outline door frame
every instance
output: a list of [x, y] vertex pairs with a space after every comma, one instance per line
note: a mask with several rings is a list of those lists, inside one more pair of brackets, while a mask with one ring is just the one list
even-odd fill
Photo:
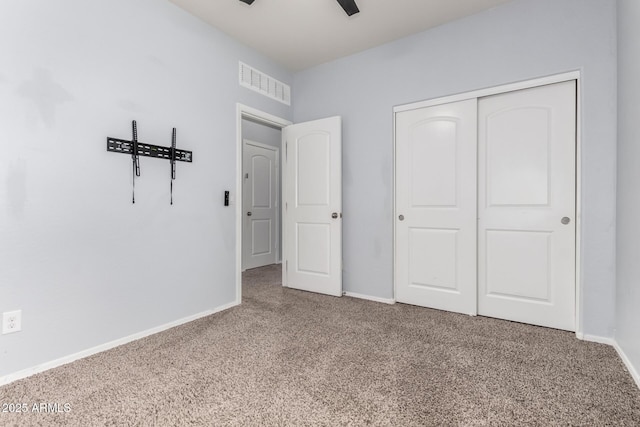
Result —
[[[280, 220], [281, 207], [277, 200], [281, 194], [281, 185], [280, 172], [281, 168], [280, 163], [280, 148], [255, 141], [243, 138], [243, 150], [242, 154], [243, 158], [243, 168], [244, 166], [244, 145], [250, 145], [274, 152], [276, 157], [275, 172], [275, 176], [276, 184], [275, 182], [276, 192], [275, 196], [276, 200], [276, 210], [279, 211], [275, 219], [275, 230], [276, 236], [282, 236]], [[275, 262], [278, 263], [282, 261], [282, 251], [281, 244], [277, 244], [278, 254], [277, 252]], [[242, 215], [244, 215], [244, 211], [242, 208], [244, 205], [244, 197], [240, 201], [241, 205]], [[243, 176], [243, 189], [244, 187], [244, 176], [243, 172], [247, 172], [241, 170], [241, 176]], [[244, 236], [245, 231], [243, 226], [242, 232]], [[246, 269], [241, 270], [246, 272]], [[243, 192], [242, 196], [244, 196]], [[242, 257], [241, 262], [242, 264]]]
[[576, 80], [576, 225], [575, 253], [576, 257], [575, 270], [575, 312], [576, 338], [584, 339], [582, 313], [582, 297], [583, 281], [581, 256], [582, 238], [582, 154], [582, 82], [580, 69], [568, 72], [486, 88], [468, 92], [455, 94], [397, 106], [393, 107], [393, 181], [392, 185], [393, 201], [393, 282], [394, 302], [396, 293], [395, 271], [397, 267], [395, 258], [396, 250], [396, 229], [397, 223], [395, 219], [397, 217], [396, 192], [396, 114], [401, 112], [455, 102], [465, 100], [501, 94], [531, 88], [574, 80]]
[[[247, 119], [260, 124], [281, 129], [294, 123], [290, 121], [282, 118], [242, 104], [237, 102], [236, 107], [236, 184], [235, 197], [232, 198], [235, 204], [236, 230], [235, 279], [236, 283], [236, 298], [235, 303], [239, 305], [242, 300], [242, 222], [243, 216], [242, 212], [243, 191], [242, 193], [243, 181], [242, 171], [243, 153], [242, 120]], [[281, 192], [284, 181], [284, 176], [280, 183], [279, 191]], [[279, 233], [282, 234], [281, 228]]]

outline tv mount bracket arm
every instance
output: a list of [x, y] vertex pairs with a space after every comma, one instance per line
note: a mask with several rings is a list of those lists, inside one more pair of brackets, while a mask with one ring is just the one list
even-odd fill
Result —
[[171, 147], [166, 147], [139, 142], [137, 134], [137, 124], [135, 120], [132, 123], [132, 140], [125, 140], [111, 137], [107, 137], [107, 151], [131, 155], [132, 160], [133, 178], [133, 186], [132, 203], [135, 203], [135, 176], [140, 177], [140, 165], [139, 156], [160, 158], [169, 160], [171, 169], [171, 204], [173, 204], [172, 192], [173, 190], [173, 181], [177, 175], [175, 161], [192, 162], [193, 156], [191, 151], [176, 149], [176, 128], [173, 127]]

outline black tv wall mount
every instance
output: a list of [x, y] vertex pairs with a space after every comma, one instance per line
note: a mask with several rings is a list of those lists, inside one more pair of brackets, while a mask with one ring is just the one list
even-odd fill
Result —
[[166, 159], [170, 161], [171, 179], [171, 204], [173, 204], [173, 199], [172, 195], [173, 189], [173, 182], [176, 176], [176, 161], [192, 162], [193, 156], [192, 151], [176, 149], [176, 127], [172, 131], [172, 142], [170, 147], [166, 147], [139, 142], [137, 134], [137, 123], [134, 119], [132, 122], [132, 140], [127, 140], [111, 137], [107, 137], [107, 151], [131, 155], [133, 172], [133, 184], [132, 203], [135, 203], [135, 177], [141, 176], [139, 156], [152, 157]]

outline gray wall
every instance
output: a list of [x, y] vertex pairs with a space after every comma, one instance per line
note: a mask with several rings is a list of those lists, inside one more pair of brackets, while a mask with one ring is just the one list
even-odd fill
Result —
[[619, 0], [618, 5], [618, 191], [617, 222], [617, 278], [616, 341], [634, 367], [637, 375], [640, 371], [640, 190], [640, 130], [638, 123], [640, 116], [640, 47], [640, 3], [636, 0]]
[[277, 129], [245, 119], [242, 119], [242, 137], [253, 141], [279, 148], [281, 147], [281, 130]]
[[[115, 0], [103, 1], [67, 0], [3, 0], [0, 4], [0, 182], [0, 312], [22, 309], [23, 332], [0, 336], [0, 376], [30, 367], [235, 301], [235, 209], [223, 207], [223, 190], [236, 191], [236, 101], [290, 120], [291, 108], [237, 85], [239, 59], [285, 82], [292, 83], [292, 74], [164, 0]], [[130, 121], [137, 118], [140, 141], [169, 146], [172, 126], [178, 129], [178, 148], [194, 150], [193, 164], [178, 163], [173, 206], [169, 205], [169, 163], [158, 159], [141, 158], [142, 176], [136, 180], [136, 205], [131, 204], [131, 158], [106, 151], [106, 136], [130, 138]]]
[[582, 309], [585, 333], [611, 338], [614, 327], [615, 277], [616, 94], [616, 4], [614, 0], [516, 0], [486, 12], [416, 35], [298, 73], [294, 77], [294, 118], [297, 122], [340, 114], [343, 118], [343, 138], [344, 286], [347, 291], [384, 298], [393, 297], [392, 172], [393, 161], [392, 106], [574, 70], [582, 71], [582, 238]]

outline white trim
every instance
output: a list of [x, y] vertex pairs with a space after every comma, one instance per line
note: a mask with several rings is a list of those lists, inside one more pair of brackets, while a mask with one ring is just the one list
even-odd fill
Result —
[[[281, 129], [292, 124], [290, 121], [237, 102], [236, 107], [236, 196], [235, 198], [236, 210], [236, 303], [240, 305], [242, 297], [242, 195], [242, 146], [243, 142], [242, 133], [242, 119], [245, 118], [255, 122], [276, 128]], [[280, 183], [282, 188], [284, 180]]]
[[193, 321], [228, 309], [238, 305], [235, 301], [216, 308], [180, 319], [140, 332], [118, 339], [69, 355], [50, 361], [13, 373], [0, 377], [0, 386], [6, 385], [10, 383], [60, 366], [65, 365], [86, 357], [138, 340]]
[[396, 160], [397, 162], [396, 153], [397, 148], [396, 135], [396, 112], [394, 107], [392, 115], [392, 137], [393, 141], [392, 145], [393, 150], [392, 155], [392, 198], [393, 202], [392, 223], [393, 223], [392, 230], [392, 264], [393, 268], [392, 275], [392, 293], [394, 302], [397, 295], [396, 270], [397, 270], [396, 259], [397, 247], [396, 243], [397, 225], [396, 217], [397, 213], [396, 180]]
[[383, 298], [356, 293], [350, 292], [343, 292], [344, 297], [345, 296], [372, 301], [380, 303], [389, 304], [395, 304], [396, 301], [393, 299]]
[[263, 149], [267, 149], [267, 150], [279, 152], [279, 148], [277, 147], [258, 142], [247, 139], [243, 139], [243, 143], [245, 143], [248, 145], [252, 145]]
[[583, 339], [582, 302], [582, 276], [581, 272], [582, 242], [581, 230], [582, 226], [582, 199], [581, 194], [582, 186], [582, 79], [582, 69], [564, 73], [518, 82], [427, 100], [397, 106], [393, 108], [393, 177], [392, 187], [393, 207], [393, 294], [395, 299], [397, 285], [395, 278], [396, 262], [395, 258], [396, 250], [396, 219], [397, 211], [395, 190], [396, 164], [396, 113], [471, 99], [476, 99], [508, 92], [532, 88], [567, 81], [576, 80], [576, 198], [576, 229], [575, 254], [576, 258], [575, 291], [575, 332], [578, 339]]
[[614, 338], [591, 335], [576, 332], [576, 337], [581, 340], [608, 345], [612, 346], [615, 349], [638, 388], [640, 389], [640, 374], [636, 368], [632, 363], [618, 343]]
[[575, 226], [576, 228], [575, 239], [575, 326], [576, 334], [583, 334], [582, 303], [582, 275], [581, 271], [582, 267], [582, 205], [582, 118], [582, 87], [581, 72], [578, 72], [578, 76], [576, 79], [576, 172], [576, 211]]
[[476, 98], [480, 98], [503, 93], [557, 83], [573, 80], [579, 80], [581, 76], [580, 70], [529, 80], [476, 90], [474, 91], [450, 95], [443, 97], [396, 106], [392, 109], [395, 113], [460, 101]]
[[576, 332], [576, 337], [579, 339], [584, 341], [597, 343], [604, 344], [616, 347], [616, 342], [614, 338], [609, 337], [605, 337], [594, 335], [585, 334], [579, 333]]
[[[245, 105], [237, 102], [237, 110], [241, 117], [263, 124], [274, 127], [280, 129], [290, 125], [294, 123], [279, 117]], [[241, 119], [240, 122], [241, 125]]]
[[640, 374], [633, 365], [630, 360], [616, 341], [614, 340], [613, 346], [622, 360], [626, 367], [628, 371], [634, 380], [638, 388], [640, 389]]

